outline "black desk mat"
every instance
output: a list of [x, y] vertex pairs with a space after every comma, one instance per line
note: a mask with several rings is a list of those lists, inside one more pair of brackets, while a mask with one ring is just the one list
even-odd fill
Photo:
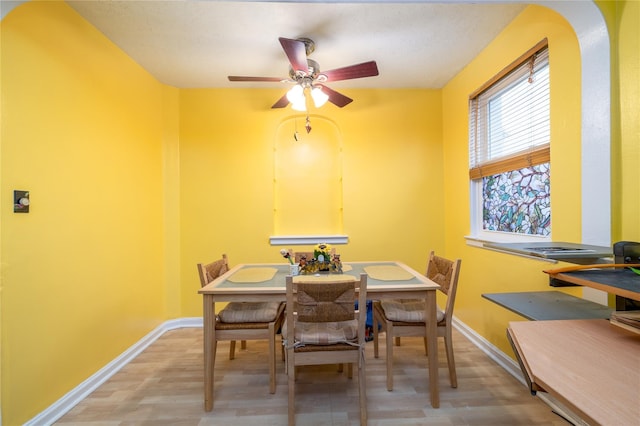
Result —
[[615, 287], [629, 291], [640, 293], [640, 276], [628, 269], [621, 269], [607, 268], [605, 269], [597, 269], [563, 272], [562, 275], [566, 275]]

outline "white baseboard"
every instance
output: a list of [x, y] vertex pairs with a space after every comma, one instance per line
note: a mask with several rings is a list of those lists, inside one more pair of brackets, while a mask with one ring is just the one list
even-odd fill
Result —
[[515, 361], [483, 337], [470, 328], [465, 324], [460, 321], [454, 316], [453, 319], [453, 326], [463, 335], [473, 343], [490, 358], [503, 368], [524, 385], [526, 385], [522, 372], [516, 361]]
[[166, 332], [175, 329], [190, 327], [203, 327], [203, 320], [200, 316], [195, 318], [184, 318], [166, 321], [148, 334], [112, 361], [69, 392], [45, 410], [24, 424], [26, 426], [47, 426], [52, 424], [60, 418], [120, 370]]

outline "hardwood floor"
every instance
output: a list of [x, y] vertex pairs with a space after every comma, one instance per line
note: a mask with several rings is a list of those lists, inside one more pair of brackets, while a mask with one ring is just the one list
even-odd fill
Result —
[[[249, 341], [246, 350], [238, 350], [235, 360], [228, 360], [228, 343], [219, 343], [216, 365], [214, 410], [208, 413], [203, 410], [203, 367], [202, 328], [186, 328], [168, 332], [130, 363], [60, 419], [57, 425], [199, 425], [287, 425], [287, 385], [283, 362], [277, 362], [277, 393], [269, 395], [269, 377], [266, 358], [267, 342]], [[369, 426], [426, 425], [552, 425], [565, 426], [569, 424], [539, 399], [530, 395], [527, 388], [495, 363], [464, 337], [454, 330], [454, 344], [459, 388], [453, 390], [449, 385], [443, 342], [439, 342], [439, 356], [440, 408], [434, 409], [429, 405], [427, 371], [422, 339], [403, 338], [402, 345], [394, 351], [394, 391], [386, 391], [384, 349], [384, 339], [381, 339], [381, 358], [373, 358], [372, 341], [366, 349]], [[297, 379], [296, 414], [297, 425], [322, 425], [347, 426], [359, 424], [357, 374], [350, 380], [333, 366], [300, 368]]]

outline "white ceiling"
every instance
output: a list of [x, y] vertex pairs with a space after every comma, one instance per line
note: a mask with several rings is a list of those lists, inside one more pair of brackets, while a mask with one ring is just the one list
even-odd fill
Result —
[[162, 83], [181, 88], [236, 87], [278, 87], [279, 83], [262, 83], [228, 82], [227, 75], [262, 76], [287, 78], [288, 62], [277, 37], [309, 37], [315, 41], [316, 49], [309, 57], [319, 63], [322, 71], [374, 60], [378, 63], [380, 76], [331, 83], [332, 88], [441, 88], [487, 45], [526, 6], [522, 4], [491, 3], [347, 3], [231, 1], [194, 1], [129, 0], [125, 1], [66, 1], [74, 9]]

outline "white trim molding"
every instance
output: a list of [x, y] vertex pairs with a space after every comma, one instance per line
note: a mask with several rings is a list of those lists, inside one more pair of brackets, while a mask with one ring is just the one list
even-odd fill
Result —
[[339, 244], [348, 244], [348, 235], [292, 235], [290, 236], [270, 236], [270, 245], [315, 245], [321, 243], [336, 245]]
[[574, 29], [579, 42], [582, 62], [581, 73], [581, 145], [582, 159], [581, 170], [582, 204], [581, 208], [582, 220], [582, 243], [605, 246], [611, 246], [611, 83], [610, 42], [608, 30], [602, 13], [594, 1], [570, 2], [562, 2], [536, 1], [536, 3], [554, 10], [564, 16]]

